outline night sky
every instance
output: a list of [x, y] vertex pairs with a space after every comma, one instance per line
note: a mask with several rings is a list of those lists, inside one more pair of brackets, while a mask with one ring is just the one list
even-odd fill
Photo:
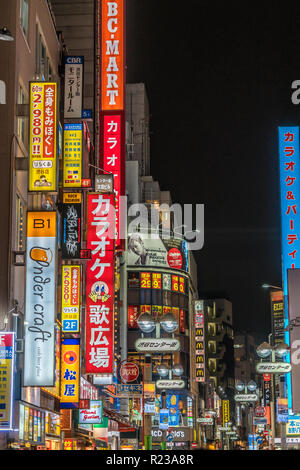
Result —
[[200, 296], [212, 296], [216, 293], [224, 293], [233, 304], [234, 328], [253, 333], [257, 341], [265, 340], [270, 330], [270, 314], [269, 291], [261, 288], [263, 283], [281, 286], [280, 206], [277, 125], [300, 125], [300, 107], [291, 103], [291, 83], [300, 78], [300, 5], [295, 7], [283, 1], [263, 1], [256, 7], [249, 1], [216, 2], [197, 0], [184, 2], [165, 0], [127, 0], [127, 83], [145, 82], [149, 100], [151, 116], [151, 174], [159, 181], [161, 189], [171, 191], [173, 203], [205, 203], [205, 241], [203, 250], [194, 253], [198, 268], [198, 288]]

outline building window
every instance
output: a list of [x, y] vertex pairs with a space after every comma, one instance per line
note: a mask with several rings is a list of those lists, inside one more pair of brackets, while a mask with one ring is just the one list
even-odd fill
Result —
[[17, 193], [16, 198], [16, 230], [15, 243], [16, 251], [21, 251], [25, 250], [24, 235], [24, 205], [19, 195]]
[[216, 354], [216, 341], [208, 341], [208, 352], [211, 354]]
[[216, 324], [214, 323], [208, 323], [208, 329], [207, 327], [208, 335], [211, 336], [215, 336], [216, 334]]
[[211, 373], [216, 373], [217, 367], [217, 363], [216, 359], [210, 358], [208, 360], [208, 368]]
[[22, 30], [26, 38], [28, 38], [28, 23], [29, 13], [28, 15], [29, 7], [28, 0], [20, 0], [20, 21]]
[[48, 80], [52, 79], [52, 70], [44, 41], [40, 32], [38, 24], [36, 26], [36, 78], [39, 79]]
[[[23, 144], [26, 149], [27, 149], [27, 125], [26, 118], [24, 117], [18, 117], [17, 120], [17, 133], [20, 140]], [[18, 92], [18, 104], [26, 104], [26, 95], [21, 85], [19, 85]]]

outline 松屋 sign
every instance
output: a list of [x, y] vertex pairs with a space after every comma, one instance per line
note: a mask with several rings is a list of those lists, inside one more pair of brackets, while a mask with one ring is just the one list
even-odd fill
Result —
[[87, 249], [91, 250], [91, 260], [87, 261], [86, 302], [86, 373], [106, 374], [113, 373], [114, 320], [113, 318], [114, 280], [114, 218], [113, 195], [106, 195], [98, 193], [89, 193], [87, 196]]
[[81, 119], [82, 115], [83, 93], [83, 74], [84, 56], [65, 56], [65, 75], [64, 110], [64, 118], [76, 118]]
[[24, 386], [54, 386], [55, 378], [54, 374], [55, 366], [55, 324], [56, 302], [56, 212], [27, 212], [27, 245], [26, 268], [26, 291], [25, 314], [25, 346], [24, 369]]
[[62, 265], [62, 310], [61, 314], [62, 318], [62, 332], [79, 333], [80, 311], [80, 266], [66, 265]]
[[57, 173], [56, 169], [57, 149], [57, 139], [56, 135], [57, 131], [56, 105], [57, 101], [57, 85], [53, 82], [30, 82], [30, 89], [29, 141], [29, 191], [56, 191], [57, 187]]
[[0, 332], [0, 408], [0, 431], [5, 431], [12, 430], [13, 420], [13, 384], [15, 357], [15, 333], [11, 332]]
[[60, 407], [63, 409], [67, 409], [78, 408], [79, 404], [80, 369], [80, 340], [77, 338], [69, 339], [64, 337], [61, 344], [61, 400]]
[[107, 0], [102, 0], [101, 23], [102, 50], [101, 59], [101, 109], [106, 111], [119, 110], [124, 110], [124, 43], [123, 20], [124, 13], [123, 10], [123, 0], [117, 0], [113, 1]]

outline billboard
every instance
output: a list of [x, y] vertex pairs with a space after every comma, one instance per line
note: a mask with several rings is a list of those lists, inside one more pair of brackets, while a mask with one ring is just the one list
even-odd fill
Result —
[[103, 401], [101, 400], [90, 400], [90, 405], [89, 409], [83, 409], [79, 410], [79, 423], [82, 424], [100, 424], [102, 423], [103, 413]]
[[123, 24], [124, 16], [124, 9], [123, 0], [118, 0], [112, 1], [106, 0], [102, 0], [101, 5], [101, 47], [102, 51], [101, 56], [101, 111], [124, 110], [124, 28]]
[[29, 125], [29, 191], [57, 191], [57, 172], [56, 168], [57, 152], [57, 100], [57, 84], [53, 82], [30, 82], [30, 96], [29, 100], [30, 104]]
[[113, 373], [114, 320], [113, 316], [114, 296], [114, 218], [113, 195], [108, 195], [97, 193], [88, 193], [87, 198], [87, 249], [91, 249], [91, 260], [87, 261], [86, 288], [86, 373]]
[[55, 386], [55, 341], [56, 337], [55, 330], [56, 306], [56, 211], [46, 212], [27, 212], [27, 239], [26, 272], [25, 329], [24, 376], [24, 386]]
[[80, 266], [68, 265], [62, 265], [62, 308], [61, 312], [62, 324], [62, 332], [67, 333], [79, 333], [80, 331]]
[[188, 255], [187, 242], [180, 239], [161, 239], [159, 236], [151, 238], [148, 234], [136, 233], [131, 233], [128, 238], [128, 266], [153, 266], [188, 271]]
[[82, 119], [83, 97], [83, 80], [84, 56], [65, 56], [65, 76], [64, 99], [64, 119], [75, 118]]
[[61, 344], [61, 396], [60, 407], [63, 409], [67, 409], [78, 408], [79, 404], [80, 366], [80, 339], [69, 339], [63, 338]]
[[283, 295], [283, 291], [271, 291], [270, 296], [271, 300], [272, 322], [272, 332], [275, 345], [281, 342], [284, 342], [284, 312]]
[[[300, 232], [300, 220], [298, 210], [300, 199], [299, 174], [300, 169], [299, 150], [299, 127], [279, 127], [279, 160], [280, 182], [281, 206], [281, 240], [282, 262], [282, 281], [284, 301], [284, 308], [285, 328], [288, 323], [288, 286], [287, 275], [288, 269], [300, 268], [300, 239], [297, 237]], [[286, 378], [287, 389], [289, 400], [289, 408], [292, 408], [292, 395], [291, 374], [288, 374]], [[285, 334], [285, 342], [289, 345], [289, 335], [287, 331]]]
[[15, 332], [0, 332], [0, 431], [5, 431], [12, 430], [13, 422], [13, 396], [14, 384], [13, 377], [14, 379], [15, 356]]
[[82, 171], [82, 149], [83, 123], [75, 123], [73, 124], [64, 124], [64, 149], [63, 172], [63, 188], [70, 188], [81, 187]]
[[62, 259], [81, 259], [81, 193], [64, 193], [63, 196], [62, 219]]

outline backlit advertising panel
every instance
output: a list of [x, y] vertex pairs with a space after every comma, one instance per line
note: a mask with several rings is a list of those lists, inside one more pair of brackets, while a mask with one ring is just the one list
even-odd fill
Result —
[[101, 5], [101, 36], [102, 40], [101, 47], [102, 51], [101, 58], [101, 110], [105, 111], [124, 110], [124, 38], [123, 23], [124, 11], [123, 0], [118, 0], [112, 1], [106, 0], [102, 0]]
[[[282, 265], [282, 283], [284, 299], [284, 308], [285, 328], [288, 324], [288, 288], [287, 275], [288, 269], [300, 268], [300, 240], [298, 235], [300, 232], [300, 226], [299, 209], [300, 195], [299, 180], [300, 176], [299, 145], [299, 127], [279, 127], [279, 159], [280, 181], [281, 205], [281, 231]], [[292, 395], [291, 374], [289, 373], [286, 378], [289, 402], [289, 408], [292, 408]], [[289, 345], [289, 333], [285, 332], [285, 342]], [[289, 363], [289, 354], [287, 358]]]
[[57, 149], [57, 119], [56, 115], [57, 111], [57, 84], [54, 82], [30, 82], [30, 90], [29, 139], [29, 191], [56, 191], [57, 187], [57, 173], [56, 169]]
[[62, 265], [62, 308], [61, 312], [62, 322], [62, 331], [68, 333], [79, 333], [80, 329], [80, 266], [70, 265]]
[[61, 345], [61, 397], [60, 408], [65, 409], [78, 408], [79, 404], [80, 366], [80, 340], [77, 338], [71, 339], [63, 338]]
[[122, 119], [121, 115], [113, 115], [109, 114], [103, 116], [104, 151], [103, 156], [103, 170], [113, 175], [113, 185], [115, 196], [116, 233], [116, 248], [118, 248], [120, 243], [120, 229], [119, 206], [119, 197], [123, 192], [123, 188], [121, 187], [122, 181], [122, 169], [123, 171], [121, 146], [122, 138]]
[[56, 338], [55, 329], [56, 305], [56, 211], [46, 212], [27, 212], [27, 239], [26, 272], [25, 329], [24, 376], [24, 386], [55, 386], [55, 342]]
[[204, 334], [205, 336], [204, 329], [204, 302], [200, 300], [196, 300], [194, 303], [194, 315], [195, 337], [195, 349], [196, 355], [195, 359], [196, 365], [195, 364], [196, 370], [196, 382], [205, 382], [205, 343]]
[[283, 295], [283, 291], [271, 291], [270, 294], [271, 301], [272, 321], [272, 332], [275, 344], [277, 344], [284, 341], [284, 312]]
[[114, 306], [114, 220], [113, 194], [108, 195], [97, 193], [89, 193], [87, 196], [87, 249], [91, 249], [91, 260], [87, 261], [86, 302], [86, 373], [113, 373], [113, 354], [114, 332], [113, 305]]
[[63, 196], [62, 219], [62, 259], [81, 259], [81, 193], [64, 193]]
[[64, 149], [63, 172], [63, 188], [70, 188], [81, 187], [82, 173], [82, 147], [83, 127], [83, 123], [76, 123], [72, 124], [64, 124]]
[[[152, 235], [150, 239], [150, 235], [143, 233], [138, 232], [129, 234], [128, 239], [128, 266], [148, 266], [166, 268], [170, 269], [188, 271], [188, 257], [187, 242], [181, 239], [162, 239], [158, 236]], [[177, 279], [178, 284], [179, 279]]]
[[90, 408], [88, 409], [83, 409], [79, 410], [79, 423], [82, 424], [100, 424], [102, 423], [103, 413], [103, 401], [101, 400], [90, 400]]
[[14, 384], [13, 379], [14, 375], [15, 355], [15, 333], [11, 332], [0, 332], [0, 431], [5, 431], [12, 430], [13, 422], [13, 388]]
[[83, 78], [84, 56], [65, 56], [65, 73], [64, 104], [64, 119], [75, 118], [82, 119], [83, 99]]

